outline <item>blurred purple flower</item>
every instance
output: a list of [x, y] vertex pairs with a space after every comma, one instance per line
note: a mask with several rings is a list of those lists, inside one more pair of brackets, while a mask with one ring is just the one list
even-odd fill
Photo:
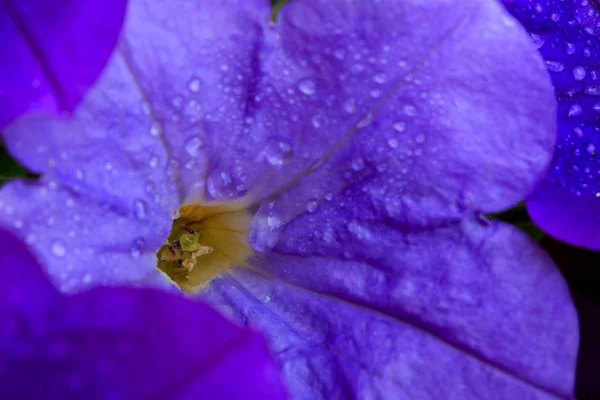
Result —
[[[238, 320], [262, 328], [270, 337], [295, 399], [396, 398], [448, 399], [565, 398], [571, 396], [578, 337], [576, 315], [566, 286], [549, 257], [518, 229], [481, 216], [511, 207], [531, 192], [550, 163], [555, 137], [555, 103], [548, 75], [530, 40], [496, 2], [483, 0], [413, 2], [297, 0], [284, 7], [276, 24], [269, 23], [270, 11], [267, 0], [180, 1], [166, 3], [132, 0], [124, 35], [103, 78], [69, 122], [32, 116], [4, 132], [8, 148], [17, 158], [43, 176], [37, 182], [13, 181], [0, 191], [0, 217], [34, 248], [56, 284], [67, 292], [98, 284], [171, 285], [157, 269], [157, 254], [173, 226], [194, 214], [203, 240], [211, 241], [213, 251], [203, 261], [235, 259], [247, 237], [254, 252], [209, 282], [198, 294]], [[235, 211], [251, 215], [251, 223], [233, 216]]]
[[118, 40], [126, 8], [126, 0], [113, 0], [104, 2], [88, 0], [6, 0], [0, 3], [0, 41], [2, 48], [0, 55], [0, 130], [25, 112], [57, 113], [63, 111], [72, 112], [100, 74], [110, 57]]
[[553, 82], [558, 102], [558, 140], [551, 168], [547, 177], [536, 191], [526, 202], [531, 218], [546, 232], [561, 240], [574, 245], [600, 250], [600, 154], [600, 96], [600, 8], [596, 0], [553, 0], [542, 2], [531, 0], [504, 0], [506, 7], [527, 29], [545, 60]]
[[38, 264], [23, 244], [11, 234], [0, 228], [2, 282], [0, 286], [0, 397], [4, 399], [142, 399], [151, 398], [192, 399], [207, 398], [282, 399], [286, 397], [274, 363], [269, 355], [265, 341], [260, 335], [246, 328], [237, 327], [202, 303], [152, 289], [112, 288], [99, 288], [67, 297], [57, 292], [44, 275]]

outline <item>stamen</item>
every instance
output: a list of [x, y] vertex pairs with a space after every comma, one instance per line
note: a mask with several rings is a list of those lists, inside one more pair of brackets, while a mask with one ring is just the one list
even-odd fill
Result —
[[251, 216], [246, 210], [231, 210], [220, 206], [210, 207], [191, 205], [181, 208], [173, 224], [173, 228], [165, 244], [157, 252], [158, 263], [157, 267], [187, 291], [195, 290], [219, 274], [236, 265], [244, 265], [244, 260], [250, 256], [252, 252], [247, 242], [247, 234]]

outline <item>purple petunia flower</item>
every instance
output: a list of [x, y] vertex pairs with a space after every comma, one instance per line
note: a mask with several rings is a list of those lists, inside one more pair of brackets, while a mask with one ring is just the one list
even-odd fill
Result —
[[66, 293], [99, 284], [120, 283], [174, 287], [172, 282], [212, 303], [235, 319], [260, 328], [269, 335], [294, 399], [377, 398], [470, 399], [570, 398], [578, 338], [576, 316], [566, 285], [548, 256], [520, 230], [482, 216], [514, 205], [531, 192], [549, 164], [555, 139], [555, 100], [545, 67], [521, 27], [494, 1], [394, 1], [296, 0], [284, 7], [276, 23], [271, 23], [268, 0], [147, 1], [133, 0], [116, 55], [71, 121], [29, 116], [8, 129], [3, 136], [12, 154], [42, 177], [37, 182], [13, 181], [0, 190], [0, 218], [32, 247], [54, 281]]
[[82, 99], [85, 93], [99, 76], [115, 47], [123, 21], [126, 7], [126, 0], [97, 1], [77, 0], [27, 0], [5, 0], [0, 5], [0, 41], [2, 48], [0, 55], [0, 129], [27, 111], [54, 113], [65, 111], [72, 112]]
[[529, 31], [545, 60], [553, 82], [558, 102], [558, 140], [553, 162], [549, 174], [540, 187], [527, 201], [528, 210], [533, 220], [548, 233], [571, 244], [600, 250], [600, 157], [597, 153], [600, 149], [600, 11], [597, 0], [554, 0], [543, 2], [528, 0], [504, 0], [507, 8]]
[[23, 244], [5, 230], [0, 229], [0, 239], [3, 249], [0, 259], [3, 278], [0, 290], [0, 343], [2, 355], [0, 374], [0, 397], [4, 399], [116, 399], [167, 398], [171, 399], [230, 398], [282, 399], [286, 396], [276, 368], [268, 353], [264, 339], [251, 330], [237, 327], [203, 304], [157, 290], [122, 288], [98, 288], [68, 297], [58, 293], [43, 274], [39, 266]]

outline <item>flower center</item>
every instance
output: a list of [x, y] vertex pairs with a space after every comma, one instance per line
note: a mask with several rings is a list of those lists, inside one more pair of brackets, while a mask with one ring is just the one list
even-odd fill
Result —
[[248, 244], [247, 237], [251, 216], [246, 210], [231, 210], [224, 206], [210, 206], [188, 205], [180, 208], [178, 214], [174, 219], [172, 230], [166, 242], [157, 253], [158, 263], [157, 267], [164, 272], [185, 291], [192, 291], [200, 288], [213, 278], [227, 271], [236, 265], [244, 265], [244, 261], [252, 254], [252, 250]]

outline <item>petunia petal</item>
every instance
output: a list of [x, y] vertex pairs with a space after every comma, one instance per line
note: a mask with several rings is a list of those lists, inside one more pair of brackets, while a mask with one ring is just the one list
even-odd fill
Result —
[[558, 140], [551, 169], [544, 183], [526, 203], [532, 218], [543, 230], [559, 239], [572, 244], [600, 250], [600, 159], [595, 150], [600, 148], [600, 86], [597, 81], [600, 76], [600, 27], [600, 10], [596, 1], [565, 1], [554, 0], [543, 2], [531, 0], [504, 0], [506, 7], [528, 30], [548, 66], [558, 101]]
[[343, 393], [356, 393], [357, 398], [445, 398], [450, 399], [569, 398], [572, 393], [578, 340], [577, 319], [566, 284], [548, 256], [521, 232], [505, 224], [468, 220], [438, 228], [416, 229], [396, 229], [371, 212], [364, 213], [358, 205], [353, 208], [354, 215], [342, 214], [335, 203], [313, 216], [306, 216], [288, 226], [279, 244], [272, 252], [258, 256], [251, 263], [260, 273], [244, 269], [214, 281], [203, 296], [238, 318], [269, 332], [284, 366], [290, 388], [301, 398], [322, 399], [343, 397]]
[[270, 355], [265, 341], [258, 333], [234, 325], [202, 303], [154, 290], [103, 288], [64, 298], [48, 282], [37, 263], [22, 242], [6, 231], [0, 230], [3, 251], [0, 260], [3, 279], [0, 288], [0, 397], [7, 399], [62, 399], [66, 398], [105, 399], [159, 398], [182, 399], [215, 398], [284, 399], [286, 395], [277, 368]]
[[10, 182], [0, 192], [0, 218], [35, 249], [54, 282], [66, 291], [101, 283], [129, 283], [144, 280], [162, 284], [169, 283], [156, 271], [156, 249], [162, 245], [170, 230], [171, 218], [179, 203], [177, 186], [170, 174], [167, 154], [146, 103], [136, 87], [135, 80], [122, 57], [116, 54], [101, 79], [70, 120], [36, 116], [24, 117], [4, 131], [4, 139], [12, 154], [32, 170], [44, 174], [37, 182]]
[[[531, 47], [514, 22], [506, 17], [493, 2], [473, 0], [456, 7], [448, 2], [405, 3], [371, 3], [306, 0], [293, 2], [283, 9], [275, 26], [267, 26], [269, 15], [265, 0], [240, 8], [237, 1], [182, 2], [181, 7], [158, 7], [141, 0], [133, 2], [124, 37], [124, 51], [165, 132], [165, 138], [177, 165], [185, 201], [234, 199], [246, 195], [255, 202], [292, 184], [343, 145], [347, 148], [371, 136], [373, 144], [405, 157], [388, 174], [396, 176], [400, 168], [414, 171], [409, 175], [422, 181], [413, 186], [414, 202], [425, 201], [433, 212], [456, 215], [458, 203], [492, 212], [512, 205], [529, 192], [548, 162], [554, 138], [551, 116], [554, 110], [547, 78]], [[514, 55], [511, 63], [504, 63], [500, 49]], [[444, 14], [444, 19], [431, 21], [432, 14]], [[435, 193], [416, 196], [435, 187]], [[419, 162], [435, 158], [436, 162]]]
[[50, 2], [43, 0], [26, 1], [6, 0], [0, 6], [0, 38], [4, 48], [0, 56], [0, 128], [10, 123], [22, 114], [29, 111], [52, 113], [63, 111], [73, 111], [88, 90], [100, 74], [115, 47], [124, 18], [127, 0], [104, 2], [75, 0]]
[[58, 292], [50, 285], [33, 256], [30, 253], [24, 243], [4, 228], [0, 228], [0, 241], [2, 249], [0, 256], [0, 265], [3, 269], [2, 282], [0, 286], [0, 312], [16, 311], [27, 316], [39, 313], [52, 305], [58, 297]]

